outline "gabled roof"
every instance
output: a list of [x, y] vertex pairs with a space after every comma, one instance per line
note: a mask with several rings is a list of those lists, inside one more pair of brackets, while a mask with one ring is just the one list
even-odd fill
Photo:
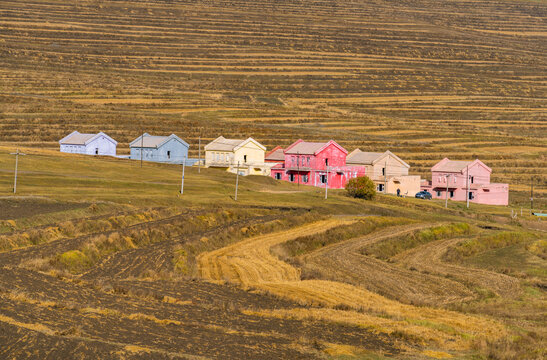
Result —
[[346, 150], [341, 146], [331, 139], [327, 142], [307, 142], [301, 139], [300, 139], [285, 149], [284, 154], [289, 154], [316, 155], [328, 146], [333, 145], [340, 149], [343, 153], [347, 154], [347, 150]]
[[373, 165], [379, 162], [386, 157], [390, 156], [400, 162], [405, 168], [410, 168], [410, 165], [408, 164], [392, 152], [388, 150], [382, 153], [374, 152], [364, 152], [359, 149], [356, 149], [347, 156], [346, 161], [347, 163], [356, 164], [369, 165]]
[[432, 167], [431, 171], [447, 172], [451, 172], [462, 173], [467, 167], [471, 167], [477, 164], [485, 168], [489, 173], [493, 171], [481, 161], [478, 159], [471, 161], [458, 161], [450, 160], [447, 158], [445, 158]]
[[[134, 140], [130, 143], [130, 147], [134, 147], [139, 148], [141, 147], [146, 148], [158, 148], [168, 141], [174, 139], [181, 143], [186, 147], [189, 147], [189, 144], [174, 134], [167, 136], [153, 136], [147, 133], [143, 134]], [[141, 140], [142, 137], [142, 142]]]
[[277, 146], [272, 150], [265, 155], [265, 160], [268, 161], [285, 161], [284, 150], [281, 146]]
[[266, 149], [264, 146], [252, 138], [250, 137], [244, 140], [238, 139], [227, 139], [222, 136], [220, 136], [208, 144], [203, 148], [207, 151], [235, 151], [240, 148], [251, 142], [258, 146], [260, 148], [265, 151]]
[[73, 131], [73, 132], [60, 140], [59, 141], [60, 144], [81, 145], [85, 145], [89, 143], [98, 137], [103, 136], [109, 140], [116, 145], [118, 145], [116, 141], [104, 133], [100, 132], [96, 134], [88, 134], [80, 133], [77, 131]]

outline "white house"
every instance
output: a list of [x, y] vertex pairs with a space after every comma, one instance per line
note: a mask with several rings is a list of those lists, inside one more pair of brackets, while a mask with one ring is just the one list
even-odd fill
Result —
[[92, 155], [102, 155], [115, 156], [116, 152], [117, 142], [106, 134], [102, 132], [95, 134], [85, 134], [75, 131], [70, 134], [59, 141], [60, 145], [60, 152]]

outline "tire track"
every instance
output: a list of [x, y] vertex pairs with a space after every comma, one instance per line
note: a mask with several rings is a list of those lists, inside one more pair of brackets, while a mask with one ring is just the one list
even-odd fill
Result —
[[270, 251], [271, 247], [301, 236], [310, 235], [325, 231], [336, 226], [350, 224], [357, 220], [348, 218], [331, 218], [277, 233], [254, 237], [212, 252], [201, 254], [198, 258], [198, 265], [201, 276], [213, 282], [229, 281], [245, 288], [254, 288], [311, 306], [317, 306], [321, 308], [258, 312], [260, 316], [288, 318], [310, 318], [374, 328], [378, 332], [390, 334], [395, 332], [404, 334], [422, 344], [430, 343], [445, 349], [460, 350], [469, 348], [469, 338], [480, 337], [496, 338], [506, 333], [504, 327], [494, 321], [477, 316], [467, 315], [451, 311], [406, 305], [389, 299], [360, 287], [335, 281], [319, 280], [301, 280], [299, 270], [273, 256]]
[[462, 284], [455, 281], [402, 268], [374, 258], [363, 255], [359, 252], [362, 248], [380, 241], [395, 237], [399, 237], [431, 226], [431, 224], [414, 224], [412, 225], [398, 226], [381, 230], [365, 236], [330, 245], [302, 257], [303, 262], [307, 268], [319, 273], [323, 278], [345, 282], [368, 289], [387, 297], [406, 303], [432, 305], [446, 304], [451, 302], [471, 300], [475, 295]]
[[455, 246], [464, 239], [458, 238], [437, 241], [429, 243], [413, 249], [409, 250], [397, 255], [393, 259], [406, 268], [414, 268], [421, 272], [436, 274], [447, 276], [491, 290], [501, 297], [510, 298], [514, 298], [520, 295], [522, 291], [518, 279], [510, 276], [486, 270], [456, 265], [443, 262], [442, 257], [446, 252], [448, 248]]

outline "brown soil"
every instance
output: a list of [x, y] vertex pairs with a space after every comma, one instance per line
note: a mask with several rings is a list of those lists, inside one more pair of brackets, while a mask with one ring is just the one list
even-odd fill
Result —
[[314, 275], [326, 279], [343, 281], [351, 284], [360, 286], [383, 295], [406, 303], [436, 305], [473, 299], [473, 293], [467, 288], [461, 284], [443, 277], [413, 271], [379, 260], [361, 254], [360, 250], [364, 247], [383, 240], [408, 234], [432, 225], [419, 225], [409, 225], [386, 229], [361, 237], [328, 246], [302, 257], [305, 273]]
[[[229, 285], [220, 285], [192, 279], [185, 280], [178, 277], [167, 280], [136, 280], [151, 272], [156, 274], [173, 271], [172, 259], [174, 246], [215, 234], [228, 228], [236, 230], [275, 219], [279, 216], [275, 210], [264, 209], [272, 215], [257, 215], [230, 221], [191, 236], [168, 239], [139, 248], [115, 252], [81, 276], [41, 272], [20, 266], [22, 262], [33, 259], [48, 258], [67, 251], [80, 248], [92, 235], [63, 239], [0, 254], [0, 343], [5, 344], [0, 350], [0, 358], [133, 358], [154, 359], [197, 358], [236, 359], [246, 358], [275, 359], [309, 359], [321, 357], [323, 344], [332, 343], [372, 350], [387, 354], [399, 353], [393, 340], [364, 328], [317, 320], [283, 319], [253, 315], [252, 311], [268, 311], [302, 308], [299, 304], [273, 296], [261, 294], [250, 289], [245, 291]], [[171, 225], [177, 220], [176, 216], [132, 226], [133, 229], [147, 229]], [[186, 217], [201, 217], [202, 211], [184, 213]]]
[[90, 206], [86, 203], [72, 203], [54, 202], [49, 200], [33, 198], [0, 198], [0, 220], [17, 219], [25, 217], [29, 217], [34, 215], [48, 213], [70, 210]]

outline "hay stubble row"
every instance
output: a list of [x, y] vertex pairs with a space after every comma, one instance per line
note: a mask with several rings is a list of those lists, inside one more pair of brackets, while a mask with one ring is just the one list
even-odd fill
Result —
[[[310, 310], [303, 309], [257, 312], [262, 316], [301, 317], [308, 317], [336, 322], [342, 321], [374, 329], [380, 332], [389, 334], [399, 332], [421, 340], [426, 344], [454, 350], [468, 349], [471, 345], [465, 338], [476, 337], [495, 338], [505, 333], [504, 327], [497, 322], [484, 318], [437, 309], [407, 305], [385, 298], [362, 287], [337, 281], [319, 280], [301, 280], [299, 270], [272, 255], [270, 249], [274, 246], [299, 237], [323, 232], [336, 226], [351, 224], [357, 220], [353, 218], [332, 218], [282, 232], [253, 238], [210, 252], [202, 254], [197, 258], [200, 274], [203, 278], [217, 282], [232, 282], [244, 287], [257, 289], [273, 294], [316, 307]], [[337, 269], [337, 263], [331, 267], [326, 262], [325, 269]], [[407, 231], [415, 230], [416, 225], [410, 225]], [[359, 314], [359, 309], [366, 309], [366, 314]]]

